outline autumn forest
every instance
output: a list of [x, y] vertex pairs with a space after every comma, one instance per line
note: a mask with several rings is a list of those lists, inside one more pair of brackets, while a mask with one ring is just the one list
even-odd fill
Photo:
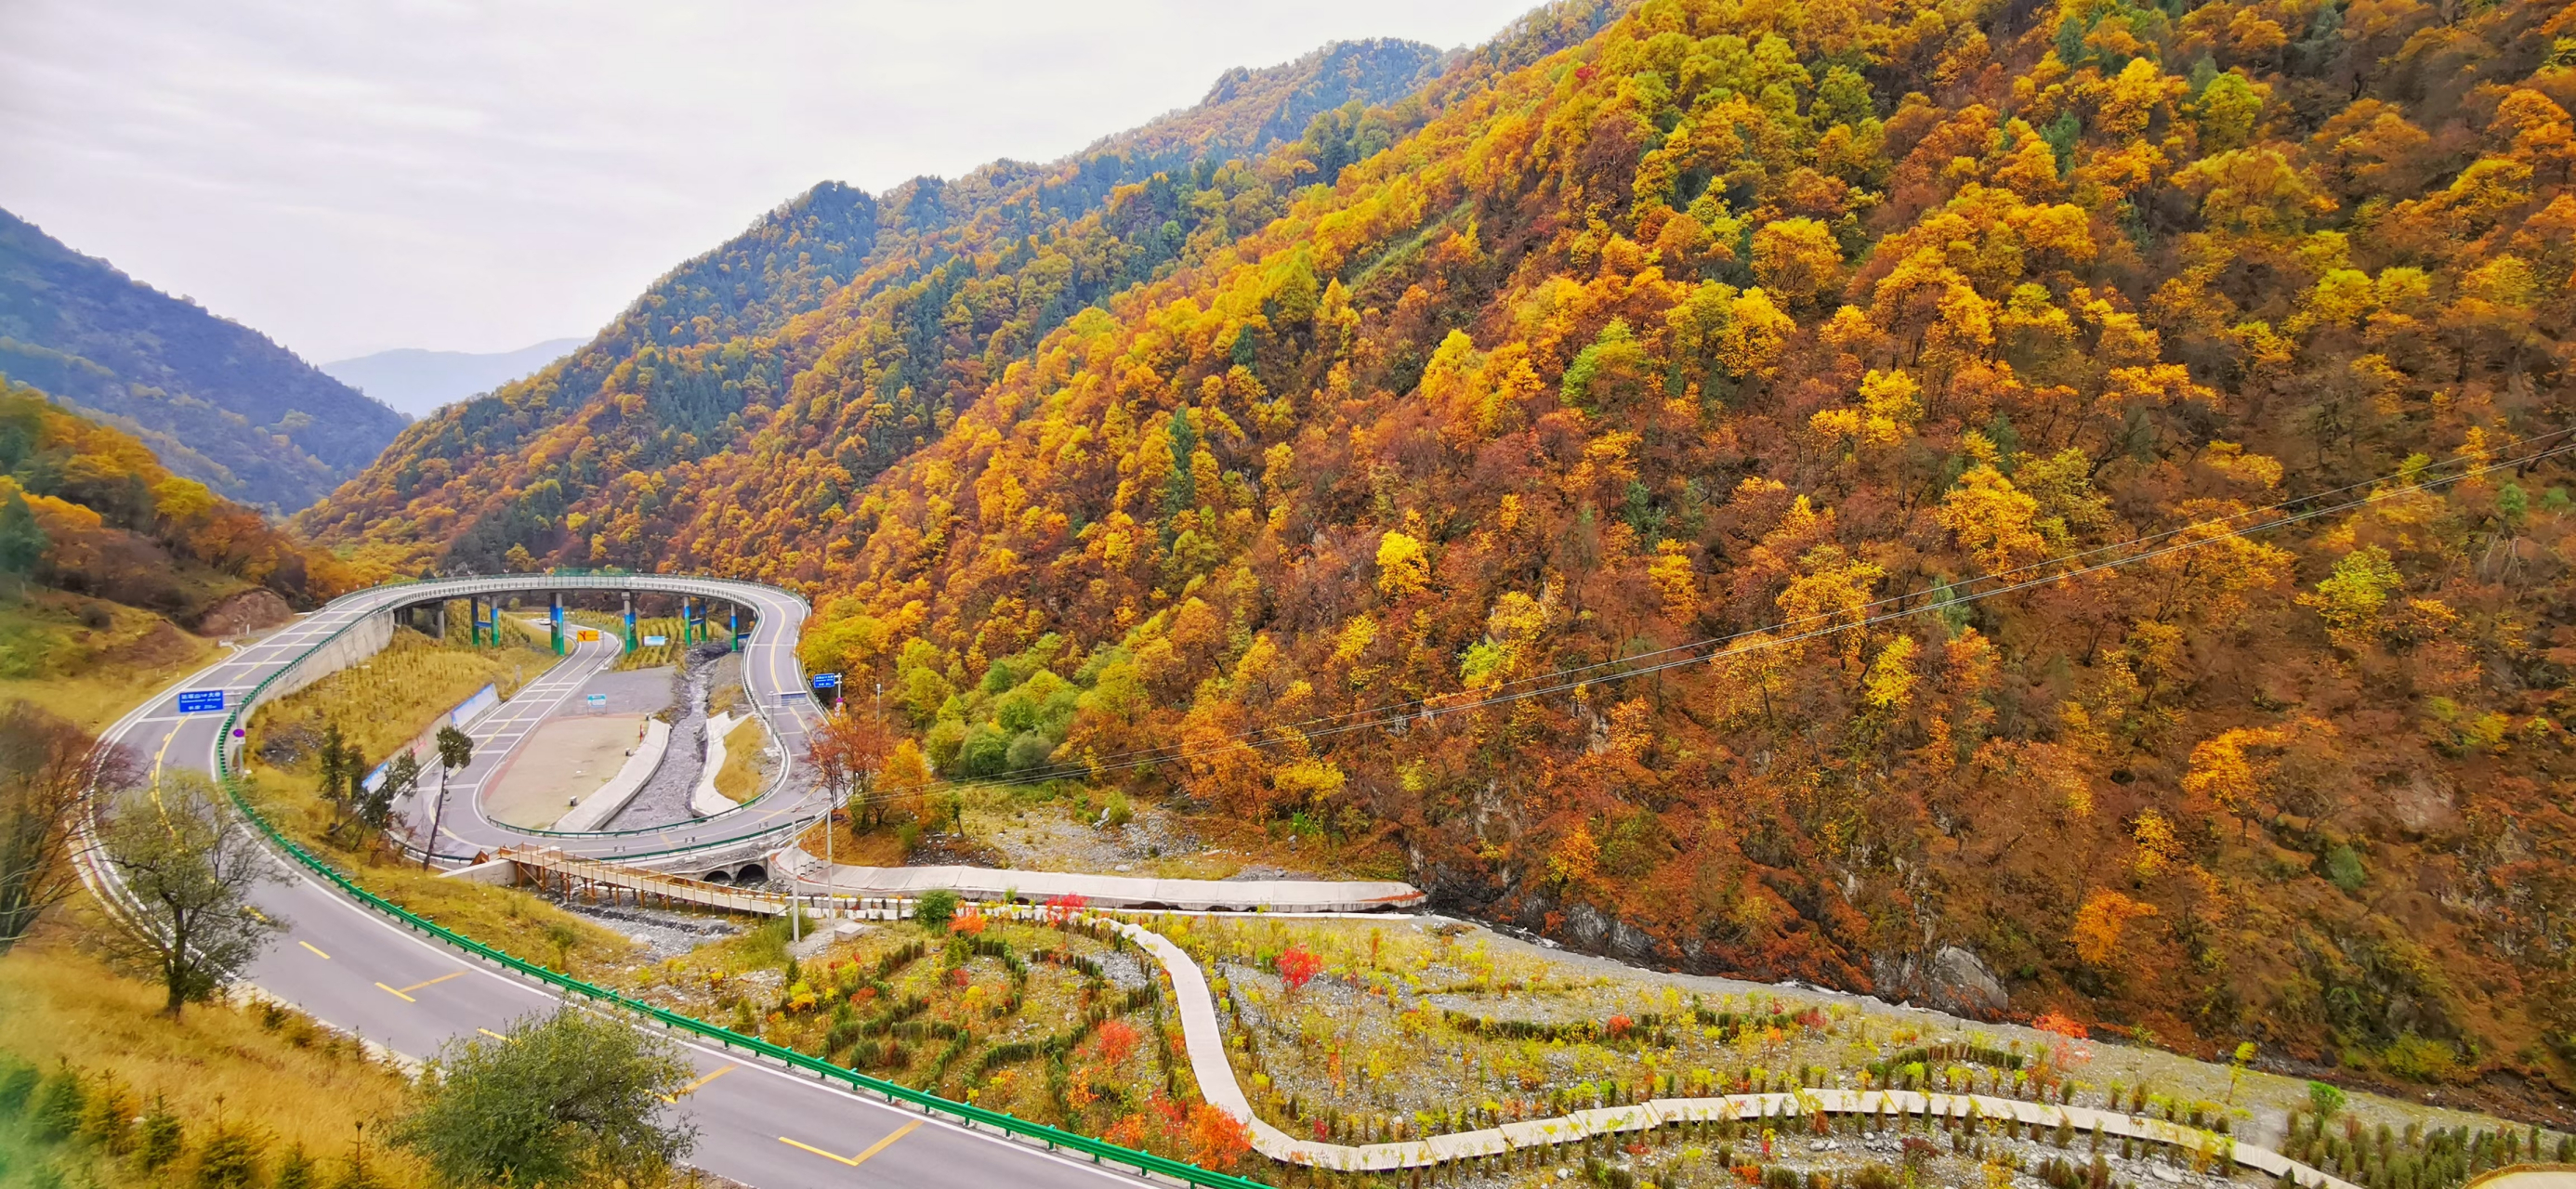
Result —
[[2137, 1040], [2208, 1054], [2251, 1041], [2301, 1068], [2521, 1105], [2576, 1090], [2576, 496], [2564, 361], [2576, 260], [2576, 11], [2527, 0], [1651, 0], [1631, 6], [1567, 1], [1455, 55], [1395, 42], [1342, 44], [1286, 68], [1230, 74], [1206, 102], [1051, 165], [1006, 163], [877, 195], [827, 183], [667, 277], [588, 347], [532, 378], [413, 423], [374, 464], [294, 520], [345, 575], [607, 566], [756, 576], [812, 597], [806, 666], [881, 679], [919, 780], [1079, 781], [1373, 854], [1450, 907], [1656, 966], [1812, 983], [2015, 1018], [2060, 1011]]

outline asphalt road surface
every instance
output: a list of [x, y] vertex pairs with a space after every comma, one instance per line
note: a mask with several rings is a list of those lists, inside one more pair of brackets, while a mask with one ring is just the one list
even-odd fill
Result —
[[[720, 1049], [686, 1041], [699, 1078], [676, 1106], [700, 1131], [691, 1165], [764, 1189], [870, 1186], [1096, 1186], [1139, 1183], [1133, 1176], [894, 1107], [771, 1066], [737, 1060]], [[288, 877], [259, 891], [257, 905], [289, 928], [247, 971], [248, 982], [324, 1021], [414, 1058], [427, 1058], [452, 1039], [501, 1032], [515, 1018], [551, 1010], [557, 999], [549, 991], [410, 933], [281, 861]], [[263, 678], [362, 615], [434, 596], [438, 586], [387, 587], [350, 596], [205, 669], [118, 721], [108, 734], [158, 770], [163, 766], [213, 769], [222, 713], [178, 714], [176, 691], [224, 688], [233, 706]], [[785, 593], [745, 584], [707, 582], [697, 591], [738, 598], [762, 616], [746, 667], [755, 697], [802, 688], [792, 648], [805, 607]], [[791, 787], [765, 820], [741, 812], [742, 824], [595, 838], [581, 851], [601, 855], [671, 844], [690, 833], [742, 832], [766, 821], [790, 820], [806, 794]], [[801, 750], [802, 709], [773, 716], [794, 755]], [[527, 590], [548, 589], [546, 579], [525, 579]]]

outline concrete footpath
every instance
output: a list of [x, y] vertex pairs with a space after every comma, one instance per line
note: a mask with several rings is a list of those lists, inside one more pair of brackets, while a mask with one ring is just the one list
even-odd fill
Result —
[[1255, 880], [1240, 881], [1172, 879], [943, 865], [891, 868], [835, 864], [826, 875], [824, 861], [798, 848], [777, 855], [777, 872], [792, 877], [798, 894], [915, 897], [930, 889], [949, 889], [970, 900], [992, 901], [1015, 898], [1038, 902], [1070, 894], [1098, 907], [1290, 912], [1358, 912], [1419, 907], [1426, 895], [1409, 884], [1392, 881]]

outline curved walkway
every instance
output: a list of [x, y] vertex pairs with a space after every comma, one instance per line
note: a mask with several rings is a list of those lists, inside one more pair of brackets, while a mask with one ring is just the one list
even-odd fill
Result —
[[[1391, 1171], [1487, 1157], [1677, 1123], [1800, 1116], [1815, 1112], [1879, 1115], [1895, 1112], [1913, 1116], [2003, 1118], [2052, 1129], [2064, 1122], [2085, 1133], [2098, 1126], [2106, 1137], [2134, 1138], [2199, 1153], [2319, 1189], [2360, 1189], [2355, 1185], [2271, 1150], [2172, 1122], [2093, 1108], [2038, 1103], [1986, 1095], [1830, 1088], [1692, 1098], [1666, 1098], [1393, 1143], [1346, 1145], [1296, 1138], [1256, 1115], [1234, 1074], [1209, 984], [1193, 958], [1169, 939], [1136, 923], [1085, 913], [1074, 919], [1110, 926], [1155, 957], [1170, 979], [1183, 1024], [1186, 1053], [1204, 1099], [1248, 1125], [1254, 1148], [1275, 1161], [1341, 1171]], [[1043, 920], [1045, 909], [1013, 904], [988, 910], [1025, 920]]]

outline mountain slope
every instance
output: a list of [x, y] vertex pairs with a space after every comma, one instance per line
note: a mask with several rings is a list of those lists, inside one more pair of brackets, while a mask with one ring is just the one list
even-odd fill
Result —
[[1202, 102], [1050, 166], [1000, 162], [957, 180], [919, 179], [879, 197], [829, 182], [765, 218], [744, 236], [667, 276], [597, 340], [555, 369], [416, 425], [371, 469], [302, 520], [324, 540], [388, 542], [463, 568], [499, 569], [511, 550], [579, 563], [641, 564], [671, 547], [630, 520], [593, 528], [622, 512], [648, 516], [671, 500], [693, 502], [709, 471], [755, 455], [754, 437], [791, 403], [810, 411], [809, 385], [833, 391], [826, 409], [853, 422], [818, 513], [903, 453], [938, 435], [955, 412], [1056, 326], [1114, 293], [1275, 215], [1273, 186], [1234, 161], [1331, 109], [1386, 101], [1413, 89], [1439, 61], [1429, 46], [1383, 41], [1339, 44], [1278, 68], [1228, 74]]
[[357, 584], [350, 569], [329, 553], [311, 550], [267, 523], [258, 512], [219, 497], [197, 480], [173, 474], [134, 436], [71, 411], [30, 386], [0, 382], [0, 597], [15, 597], [33, 585], [142, 608], [194, 625], [215, 607], [250, 591], [265, 590], [287, 604], [309, 607]]
[[[799, 584], [824, 604], [804, 643], [812, 669], [875, 673], [938, 771], [957, 780], [1071, 778], [1178, 798], [1405, 868], [1451, 903], [1636, 959], [2028, 1013], [2055, 1008], [2152, 1040], [2531, 1104], [2576, 1087], [2576, 986], [2562, 924], [2572, 918], [2576, 518], [2566, 443], [2576, 86], [2551, 6], [2073, 1], [1992, 7], [1649, 0], [1602, 29], [1587, 9], [1554, 9], [1398, 103], [1319, 114], [1299, 140], [1243, 165], [1167, 172], [1039, 235], [1025, 202], [1114, 161], [907, 188], [882, 203], [880, 230], [979, 250], [878, 256], [846, 290], [763, 338], [634, 354], [555, 426], [515, 444], [413, 452], [406, 504], [355, 485], [334, 530], [476, 562], [502, 545], [538, 558], [719, 569]], [[1638, 671], [1728, 641], [1715, 662]], [[496, 404], [552, 402], [541, 382]], [[2283, 504], [2307, 517], [2250, 532]]]
[[509, 352], [483, 353], [397, 349], [319, 365], [322, 372], [411, 417], [424, 416], [449, 403], [475, 396], [527, 375], [584, 343], [579, 339], [555, 339]]
[[[2576, 77], [2558, 55], [2555, 7], [2210, 3], [2177, 11], [2087, 0], [1987, 9], [1651, 1], [1578, 47], [1494, 76], [1252, 229], [1055, 333], [936, 438], [863, 489], [778, 516], [759, 494], [804, 484], [849, 436], [766, 437], [733, 486], [705, 486], [673, 558], [804, 580], [826, 606], [805, 641], [811, 668], [880, 674], [938, 770], [954, 779], [1077, 777], [1185, 798], [1329, 844], [1392, 855], [1450, 902], [1636, 959], [2028, 1013], [2054, 1008], [2206, 1052], [2250, 1040], [2278, 1060], [2534, 1103], [2576, 1086], [2576, 991], [2559, 922], [2576, 918], [2570, 680], [2576, 510], [2566, 444]], [[2259, 508], [2335, 493], [2371, 501], [2255, 534]], [[1718, 661], [1623, 677], [1668, 648], [1733, 640]], [[2059, 581], [1999, 592], [1994, 573]]]
[[146, 440], [174, 469], [231, 497], [290, 511], [303, 507], [371, 460], [404, 424], [402, 416], [316, 370], [259, 333], [127, 278], [104, 261], [78, 254], [8, 212], [0, 211], [0, 372], [37, 386]]

